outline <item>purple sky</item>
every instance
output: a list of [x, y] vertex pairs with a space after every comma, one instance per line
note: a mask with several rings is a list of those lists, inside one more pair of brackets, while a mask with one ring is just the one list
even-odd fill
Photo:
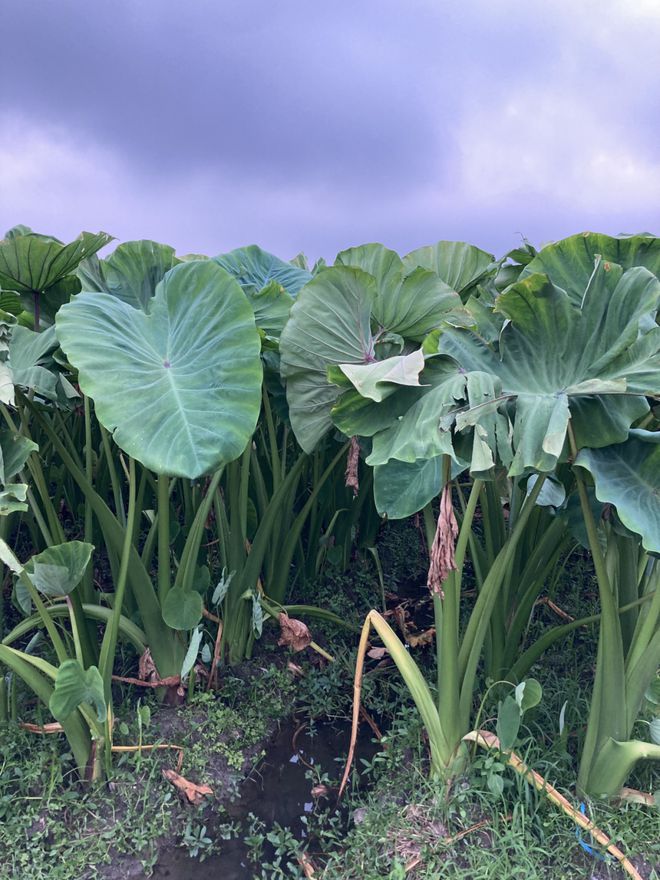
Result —
[[82, 229], [109, 231], [120, 239], [151, 238], [173, 244], [179, 252], [216, 253], [254, 242], [287, 258], [302, 250], [311, 258], [368, 241], [381, 241], [401, 252], [444, 238], [467, 240], [500, 254], [517, 245], [522, 233], [536, 244], [587, 229], [608, 232], [660, 231], [660, 0], [301, 0], [3, 0], [0, 21], [0, 233], [19, 222], [68, 240]]

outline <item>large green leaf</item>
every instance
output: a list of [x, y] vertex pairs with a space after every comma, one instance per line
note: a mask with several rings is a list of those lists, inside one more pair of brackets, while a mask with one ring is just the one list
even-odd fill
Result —
[[98, 722], [104, 722], [107, 715], [107, 709], [105, 701], [103, 680], [97, 667], [92, 666], [85, 670], [78, 660], [71, 659], [64, 662], [58, 669], [53, 693], [49, 701], [49, 708], [56, 720], [63, 721], [82, 703], [89, 704], [95, 708]]
[[490, 273], [494, 273], [497, 269], [494, 256], [472, 245], [463, 242], [441, 241], [433, 245], [416, 249], [405, 256], [403, 260], [407, 274], [417, 267], [432, 271], [465, 301], [476, 284]]
[[[341, 252], [334, 267], [324, 270], [305, 286], [294, 305], [280, 342], [282, 372], [287, 384], [287, 396], [292, 426], [302, 447], [309, 452], [333, 424], [332, 409], [344, 392], [355, 402], [355, 394], [336, 384], [337, 375], [331, 368], [340, 366], [346, 374], [346, 367], [355, 376], [359, 373], [380, 372], [378, 361], [410, 355], [428, 333], [446, 323], [464, 324], [465, 315], [459, 296], [431, 271], [416, 268], [407, 276], [404, 264], [396, 254], [380, 245], [370, 244]], [[371, 398], [375, 392], [375, 385], [370, 383]]]
[[[378, 513], [391, 519], [404, 519], [423, 509], [428, 503], [438, 496], [444, 484], [445, 460], [443, 455], [432, 458], [418, 460], [412, 463], [392, 459], [385, 464], [374, 466], [374, 500]], [[451, 478], [456, 478], [467, 466], [467, 462], [452, 461]]]
[[573, 302], [578, 305], [593, 273], [596, 258], [601, 257], [605, 261], [617, 264], [626, 269], [639, 266], [647, 268], [656, 276], [660, 275], [660, 239], [644, 234], [616, 237], [588, 232], [575, 235], [546, 246], [522, 269], [521, 279], [536, 273], [546, 274], [555, 285], [566, 291]]
[[149, 314], [137, 310], [121, 300], [102, 293], [82, 293], [59, 311], [56, 330], [63, 349], [78, 371], [81, 388], [95, 401], [96, 415], [122, 449], [154, 471], [193, 479], [239, 456], [255, 429], [261, 401], [260, 341], [251, 308], [236, 281], [212, 261], [194, 261], [175, 266], [158, 285]]
[[[552, 471], [562, 452], [570, 417], [579, 445], [607, 446], [624, 440], [632, 423], [649, 410], [644, 395], [660, 394], [660, 329], [653, 320], [660, 304], [660, 282], [646, 269], [636, 267], [625, 272], [619, 267], [599, 259], [578, 305], [544, 275], [531, 275], [514, 285], [498, 298], [496, 308], [509, 319], [500, 336], [499, 351], [485, 344], [476, 334], [463, 330], [450, 330], [439, 339], [439, 350], [451, 355], [466, 370], [493, 374], [501, 387], [500, 397], [486, 406], [470, 401], [472, 408], [458, 414], [457, 427], [462, 430], [477, 427], [493, 416], [496, 407], [511, 420], [514, 456], [509, 473], [516, 476], [529, 470]], [[493, 437], [487, 439], [494, 453]]]
[[282, 260], [276, 256], [263, 250], [254, 244], [218, 255], [212, 259], [235, 277], [248, 297], [259, 292], [270, 283], [276, 281], [287, 293], [295, 297], [300, 289], [311, 279], [312, 275], [308, 270]]
[[371, 329], [371, 314], [377, 294], [375, 279], [358, 269], [338, 267], [325, 270], [307, 284], [294, 304], [280, 340], [281, 370], [287, 386], [287, 398], [291, 423], [299, 443], [306, 452], [311, 452], [319, 441], [332, 426], [330, 409], [341, 393], [341, 389], [329, 381], [327, 375], [328, 367], [343, 364], [362, 364], [374, 361], [374, 341]]
[[[100, 282], [102, 286], [92, 287], [91, 290], [105, 290], [135, 308], [149, 311], [157, 286], [168, 271], [180, 262], [176, 257], [173, 247], [148, 240], [139, 240], [120, 244], [108, 258], [99, 262], [97, 273], [100, 273]], [[83, 278], [90, 278], [90, 269], [88, 268], [87, 275], [83, 274]], [[83, 286], [84, 291], [91, 288]]]
[[642, 430], [632, 430], [626, 442], [599, 449], [584, 449], [578, 454], [575, 464], [589, 471], [594, 479], [596, 497], [600, 501], [614, 506], [620, 519], [628, 529], [642, 536], [643, 545], [649, 552], [660, 553], [660, 434]]
[[[0, 288], [13, 291], [29, 298], [24, 304], [30, 309], [29, 297], [37, 293], [47, 295], [41, 306], [52, 316], [60, 305], [80, 289], [80, 282], [73, 274], [81, 261], [94, 254], [112, 240], [112, 236], [102, 232], [95, 234], [84, 232], [74, 241], [66, 245], [51, 237], [28, 232], [24, 234], [14, 234], [0, 242]], [[50, 309], [47, 303], [52, 300]]]

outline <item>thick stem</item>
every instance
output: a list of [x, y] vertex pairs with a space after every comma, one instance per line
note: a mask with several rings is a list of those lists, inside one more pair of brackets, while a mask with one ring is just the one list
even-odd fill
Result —
[[170, 512], [169, 489], [169, 479], [168, 475], [160, 474], [157, 480], [157, 510], [158, 520], [157, 529], [158, 551], [158, 595], [161, 608], [169, 592], [171, 583], [170, 542]]

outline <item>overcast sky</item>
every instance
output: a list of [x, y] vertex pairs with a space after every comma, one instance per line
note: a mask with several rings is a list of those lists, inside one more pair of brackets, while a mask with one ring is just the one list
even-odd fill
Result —
[[536, 244], [587, 229], [612, 233], [660, 230], [660, 0], [191, 0], [2, 0], [0, 15], [0, 234], [19, 222], [68, 240], [84, 229], [109, 231], [119, 239], [149, 238], [173, 244], [179, 252], [217, 253], [254, 242], [288, 259], [301, 250], [312, 258], [368, 241], [381, 241], [402, 253], [442, 238], [468, 240], [500, 255], [518, 244], [522, 234]]

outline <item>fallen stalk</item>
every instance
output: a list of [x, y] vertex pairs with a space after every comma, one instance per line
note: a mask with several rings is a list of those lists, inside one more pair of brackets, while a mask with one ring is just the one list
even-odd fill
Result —
[[631, 862], [603, 831], [577, 809], [539, 774], [528, 767], [522, 759], [513, 752], [502, 753], [498, 737], [486, 730], [475, 730], [463, 737], [464, 741], [472, 742], [488, 750], [494, 749], [500, 751], [510, 766], [539, 792], [546, 795], [551, 802], [558, 806], [578, 825], [586, 831], [618, 861], [625, 872], [635, 880], [644, 880]]

